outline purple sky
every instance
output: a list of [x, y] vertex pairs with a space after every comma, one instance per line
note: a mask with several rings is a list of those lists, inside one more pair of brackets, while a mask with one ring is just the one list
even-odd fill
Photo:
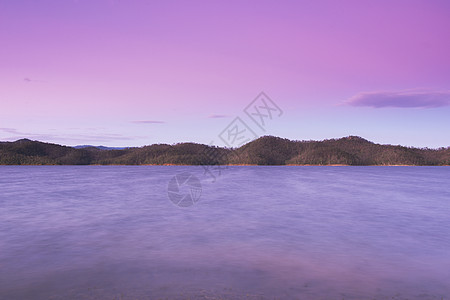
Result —
[[[239, 115], [258, 135], [269, 134], [294, 139], [323, 139], [357, 134], [375, 142], [434, 147], [450, 146], [450, 1], [236, 1], [42, 0], [0, 0], [0, 140], [11, 141], [24, 137], [69, 145], [86, 144], [117, 146], [139, 146], [147, 144], [190, 141], [223, 145], [218, 135]], [[282, 116], [271, 120], [263, 132], [242, 111], [262, 90], [283, 110]]]

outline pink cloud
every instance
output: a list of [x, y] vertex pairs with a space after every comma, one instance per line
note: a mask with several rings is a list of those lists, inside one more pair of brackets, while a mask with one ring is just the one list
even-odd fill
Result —
[[360, 93], [352, 97], [346, 103], [352, 106], [356, 106], [380, 108], [388, 107], [407, 108], [430, 108], [450, 106], [450, 91], [405, 91], [393, 92], [379, 91], [377, 92], [370, 92]]

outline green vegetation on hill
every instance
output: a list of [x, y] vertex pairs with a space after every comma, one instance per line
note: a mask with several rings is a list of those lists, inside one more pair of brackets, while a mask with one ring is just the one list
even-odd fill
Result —
[[116, 164], [123, 165], [164, 164], [187, 165], [240, 164], [265, 165], [284, 165], [288, 164], [303, 165], [332, 165], [336, 164], [351, 165], [450, 165], [450, 147], [437, 149], [424, 149], [408, 147], [376, 144], [356, 136], [320, 141], [296, 141], [270, 136], [264, 136], [235, 149], [222, 148], [192, 143], [181, 143], [173, 145], [157, 144], [136, 148], [128, 148], [120, 150], [108, 150], [91, 147], [75, 148], [25, 139], [14, 142], [0, 142], [0, 164], [5, 165], [83, 165], [96, 164], [103, 165]]

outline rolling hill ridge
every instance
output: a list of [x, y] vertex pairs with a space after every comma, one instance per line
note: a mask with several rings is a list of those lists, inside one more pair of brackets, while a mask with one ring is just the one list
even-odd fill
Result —
[[180, 143], [172, 145], [164, 144], [155, 144], [142, 147], [119, 149], [105, 149], [87, 146], [79, 148], [23, 139], [13, 142], [0, 142], [0, 165], [154, 165], [206, 165], [225, 164], [248, 165], [418, 165], [428, 165], [433, 166], [450, 165], [450, 147], [437, 149], [419, 148], [377, 144], [357, 136], [352, 136], [336, 139], [330, 139], [322, 141], [294, 141], [272, 136], [263, 136], [236, 149], [223, 148], [193, 143]]

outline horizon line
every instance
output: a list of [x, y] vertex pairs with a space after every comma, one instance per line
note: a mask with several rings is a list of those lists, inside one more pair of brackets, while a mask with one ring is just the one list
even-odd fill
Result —
[[141, 148], [149, 146], [158, 145], [167, 145], [172, 146], [180, 144], [194, 144], [227, 149], [237, 149], [245, 146], [259, 139], [267, 137], [275, 138], [280, 139], [287, 140], [291, 142], [324, 142], [334, 140], [348, 139], [355, 138], [361, 139], [373, 144], [387, 146], [397, 146], [409, 148], [420, 149], [438, 150], [450, 148], [450, 146], [444, 146], [433, 148], [427, 147], [409, 146], [398, 144], [385, 144], [374, 142], [365, 138], [360, 136], [354, 135], [343, 136], [338, 138], [328, 138], [321, 140], [312, 140], [314, 139], [304, 140], [290, 139], [272, 135], [263, 135], [248, 142], [238, 147], [232, 147], [212, 145], [196, 142], [176, 142], [171, 144], [167, 143], [157, 143], [147, 144], [139, 146], [109, 146], [101, 145], [81, 144], [73, 145], [73, 146], [65, 144], [46, 141], [39, 140], [35, 140], [28, 138], [22, 138], [12, 141], [0, 141], [0, 143], [14, 143], [25, 140], [27, 141], [44, 143], [51, 144], [73, 148], [80, 147], [96, 147], [94, 148], [102, 147], [120, 150], [126, 149], [137, 148]]

